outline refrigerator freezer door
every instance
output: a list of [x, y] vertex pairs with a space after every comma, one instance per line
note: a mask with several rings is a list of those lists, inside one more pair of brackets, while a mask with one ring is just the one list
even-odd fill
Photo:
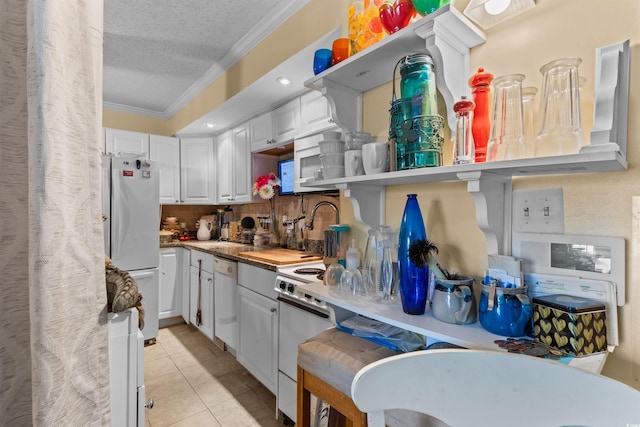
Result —
[[119, 268], [128, 271], [159, 267], [159, 185], [158, 170], [156, 165], [143, 159], [115, 157], [112, 159], [111, 178], [111, 206], [110, 255], [114, 264]]

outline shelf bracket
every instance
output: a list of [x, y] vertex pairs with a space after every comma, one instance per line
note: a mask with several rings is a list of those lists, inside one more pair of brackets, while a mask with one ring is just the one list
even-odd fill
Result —
[[485, 235], [487, 254], [496, 254], [511, 255], [511, 211], [512, 181], [510, 177], [503, 176], [480, 171], [473, 172], [462, 172], [457, 174], [458, 178], [467, 182], [467, 191], [472, 195], [475, 206], [477, 223]]
[[344, 132], [351, 131], [362, 131], [362, 93], [355, 90], [326, 79], [321, 79], [318, 83], [322, 94], [329, 102], [331, 109], [331, 116], [334, 121]]
[[459, 12], [455, 8], [451, 8], [449, 13], [441, 15], [415, 29], [416, 35], [424, 39], [426, 43], [426, 48], [434, 61], [435, 65], [436, 85], [446, 104], [446, 115], [452, 138], [455, 137], [456, 124], [452, 106], [463, 96], [470, 97], [470, 89], [467, 83], [470, 76], [470, 48], [480, 45], [486, 41], [484, 34], [473, 25]]
[[363, 225], [366, 229], [373, 228], [385, 223], [386, 186], [362, 185], [355, 185], [346, 183], [336, 185], [336, 187], [342, 189], [345, 197], [349, 198], [352, 202], [355, 218], [358, 223]]
[[581, 148], [580, 152], [591, 152], [614, 151], [620, 152], [626, 159], [627, 143], [627, 131], [630, 69], [630, 59], [629, 40], [609, 45], [596, 49], [596, 63], [594, 97], [594, 118], [590, 144]]

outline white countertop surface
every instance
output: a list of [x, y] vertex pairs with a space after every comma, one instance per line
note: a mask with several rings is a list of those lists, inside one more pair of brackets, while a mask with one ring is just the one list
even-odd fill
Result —
[[[494, 334], [487, 331], [481, 326], [480, 322], [464, 325], [449, 324], [438, 320], [432, 314], [428, 305], [423, 315], [411, 315], [404, 313], [400, 301], [390, 304], [369, 302], [365, 305], [356, 305], [330, 294], [327, 287], [321, 281], [317, 281], [304, 286], [305, 292], [325, 301], [329, 304], [340, 307], [349, 311], [407, 330], [423, 335], [435, 341], [443, 341], [472, 349], [503, 351], [494, 341], [506, 339], [506, 337]], [[581, 357], [564, 358], [565, 364], [568, 360], [570, 366], [576, 367], [594, 373], [600, 373], [606, 360], [607, 353], [600, 353], [591, 356]]]

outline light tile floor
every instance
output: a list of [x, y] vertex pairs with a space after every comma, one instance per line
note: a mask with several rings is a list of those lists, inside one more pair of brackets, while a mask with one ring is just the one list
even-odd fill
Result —
[[276, 407], [275, 396], [252, 376], [238, 363], [233, 355], [220, 349], [195, 328], [185, 324], [181, 324], [160, 329], [156, 343], [145, 347], [144, 352], [146, 397], [154, 399], [154, 408], [146, 410], [146, 425], [153, 427], [170, 426], [174, 427], [199, 426], [228, 427], [285, 426], [282, 415], [276, 421]]

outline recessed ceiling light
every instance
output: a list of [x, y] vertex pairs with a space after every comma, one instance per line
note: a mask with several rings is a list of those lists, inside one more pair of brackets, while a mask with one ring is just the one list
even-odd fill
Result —
[[213, 123], [207, 122], [206, 125], [208, 128], [214, 128], [215, 126], [215, 124]]
[[289, 78], [285, 77], [280, 77], [276, 80], [282, 85], [285, 86], [291, 84], [291, 80]]

